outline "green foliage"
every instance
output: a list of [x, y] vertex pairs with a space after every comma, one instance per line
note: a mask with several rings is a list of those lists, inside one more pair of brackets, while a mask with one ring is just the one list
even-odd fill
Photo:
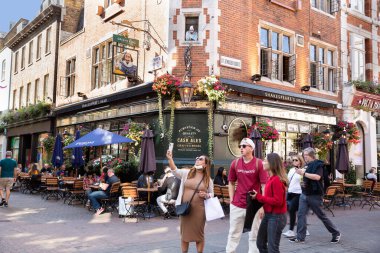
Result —
[[377, 94], [380, 94], [380, 87], [378, 84], [378, 83], [367, 81], [352, 81], [353, 85], [357, 88], [355, 89], [365, 92]]
[[53, 136], [50, 136], [46, 138], [42, 141], [42, 144], [46, 152], [52, 152], [54, 147], [55, 139]]
[[2, 116], [1, 120], [7, 124], [17, 123], [18, 122], [26, 120], [36, 119], [36, 118], [45, 116], [49, 114], [51, 110], [51, 104], [41, 101], [39, 101], [39, 102], [33, 105], [29, 105], [28, 107], [24, 107], [20, 108], [17, 110], [10, 111]]
[[0, 135], [5, 133], [5, 131], [6, 127], [4, 123], [0, 123]]
[[[63, 149], [64, 157], [64, 163], [68, 169], [72, 167], [72, 159], [73, 149], [65, 149], [64, 151]], [[75, 136], [68, 135], [67, 137], [66, 135], [64, 139], [63, 137], [63, 145], [66, 146], [75, 141]]]
[[350, 168], [348, 172], [345, 176], [346, 183], [352, 184], [356, 184], [356, 171], [354, 166], [352, 162], [350, 160]]

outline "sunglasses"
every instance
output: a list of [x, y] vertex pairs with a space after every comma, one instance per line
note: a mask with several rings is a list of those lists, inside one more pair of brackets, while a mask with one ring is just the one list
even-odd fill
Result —
[[298, 162], [300, 160], [296, 159], [293, 159], [293, 162]]
[[206, 159], [203, 157], [196, 157], [196, 160], [203, 161]]
[[242, 148], [244, 149], [249, 146], [250, 148], [250, 145], [242, 144], [244, 145], [240, 145], [237, 147]]

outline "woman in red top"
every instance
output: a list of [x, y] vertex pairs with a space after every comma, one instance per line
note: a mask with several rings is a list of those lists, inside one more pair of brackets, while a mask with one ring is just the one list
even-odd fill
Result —
[[280, 252], [279, 249], [281, 234], [286, 224], [286, 214], [287, 210], [286, 203], [286, 189], [288, 182], [287, 176], [283, 164], [279, 155], [275, 153], [269, 153], [263, 163], [264, 169], [269, 172], [270, 177], [265, 186], [265, 196], [255, 191], [251, 192], [251, 197], [264, 204], [265, 217], [262, 221], [258, 232], [257, 241], [257, 246], [260, 252], [261, 253], [275, 253]]

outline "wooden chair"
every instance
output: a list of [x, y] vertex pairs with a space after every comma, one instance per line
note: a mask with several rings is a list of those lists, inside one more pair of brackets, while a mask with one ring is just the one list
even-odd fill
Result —
[[335, 197], [336, 199], [340, 199], [341, 200], [339, 204], [339, 205], [344, 207], [344, 210], [346, 206], [349, 206], [351, 210], [352, 202], [352, 194], [349, 194], [345, 193], [344, 183], [342, 182], [332, 182], [331, 186], [337, 188], [337, 193]]
[[360, 204], [358, 205], [362, 206], [363, 202], [367, 202], [368, 195], [372, 192], [371, 191], [372, 181], [366, 180], [364, 180], [361, 186], [361, 189], [357, 191], [354, 191], [353, 194], [357, 196], [357, 199], [354, 201], [360, 201]]
[[[69, 195], [67, 199], [68, 201], [68, 205], [70, 205], [74, 202], [73, 201], [77, 200], [81, 203], [83, 203], [85, 192], [83, 189], [83, 180], [79, 179], [77, 179], [74, 181], [73, 188], [69, 190]], [[65, 198], [64, 202], [64, 204], [66, 200]]]
[[335, 197], [337, 193], [337, 187], [331, 186], [326, 189], [326, 192], [323, 198], [323, 205], [324, 209], [326, 209], [331, 212], [333, 217], [335, 217], [334, 213], [333, 212], [330, 207], [334, 207], [335, 201]]
[[101, 201], [104, 208], [106, 210], [110, 208], [111, 208], [111, 213], [112, 215], [113, 211], [117, 209], [116, 206], [117, 206], [119, 194], [120, 182], [117, 182], [113, 184], [112, 183], [108, 198], [103, 199], [99, 200]]
[[230, 201], [229, 194], [228, 186], [221, 186], [220, 189], [221, 187], [222, 197], [222, 204], [221, 202], [224, 211], [225, 211], [226, 214], [230, 213], [229, 212]]
[[[369, 211], [370, 211], [376, 206], [380, 207], [380, 183], [378, 182], [374, 185], [373, 192], [368, 195], [367, 196], [367, 202], [363, 204], [362, 209], [365, 205], [369, 205], [370, 207]], [[370, 182], [372, 183], [372, 181]], [[372, 184], [371, 185], [372, 188]]]
[[132, 187], [124, 186], [126, 187], [122, 187], [122, 198], [124, 201], [127, 213], [124, 218], [123, 223], [127, 217], [131, 217], [130, 218], [134, 217], [136, 218], [136, 222], [138, 222], [139, 216], [143, 218], [145, 220], [144, 214], [144, 210], [143, 205], [145, 205], [147, 201], [142, 201], [139, 199], [139, 195], [137, 189], [137, 187]]
[[121, 189], [123, 187], [127, 187], [125, 186], [130, 187], [137, 187], [137, 183], [131, 182], [127, 182], [125, 183], [121, 183], [120, 185]]
[[59, 199], [59, 195], [58, 178], [56, 177], [49, 177], [51, 178], [46, 178], [46, 191], [45, 189], [46, 195], [46, 200], [53, 196], [54, 197], [58, 200]]
[[213, 188], [214, 192], [214, 196], [219, 198], [220, 200], [221, 202], [222, 200], [222, 196], [223, 198], [222, 193], [221, 186], [219, 185], [214, 184], [214, 190]]

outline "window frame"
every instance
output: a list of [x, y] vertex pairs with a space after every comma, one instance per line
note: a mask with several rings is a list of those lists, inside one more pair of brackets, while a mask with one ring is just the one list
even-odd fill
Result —
[[23, 88], [25, 87], [21, 86], [20, 88], [19, 97], [19, 108], [23, 107], [22, 106], [23, 94]]
[[22, 47], [21, 52], [21, 65], [20, 69], [22, 70], [25, 69], [25, 47], [26, 46]]
[[39, 95], [38, 97], [40, 82], [40, 80], [41, 79], [37, 78], [34, 83], [35, 83], [34, 90], [34, 103], [35, 105], [38, 101]]
[[42, 34], [40, 34], [37, 36], [37, 40], [36, 55], [36, 60], [37, 60], [41, 59], [42, 47]]
[[43, 91], [43, 100], [46, 100], [48, 96], [48, 88], [49, 78], [49, 74], [45, 74], [44, 76]]
[[[351, 9], [360, 13], [364, 15], [365, 15], [365, 0], [351, 0], [350, 5], [351, 3]], [[355, 5], [356, 3], [358, 8], [355, 8]], [[360, 3], [361, 1], [361, 5]]]
[[16, 53], [15, 51], [14, 59], [15, 57], [14, 66], [14, 73], [15, 75], [18, 71], [18, 65], [19, 51], [17, 51]]
[[17, 93], [17, 89], [14, 89], [13, 92], [13, 97], [12, 106], [13, 108], [12, 107], [13, 110], [16, 109], [16, 101]]
[[32, 64], [33, 62], [33, 41], [32, 39], [29, 43], [28, 48], [29, 46], [28, 59], [28, 66]]
[[30, 98], [32, 97], [30, 96], [31, 90], [31, 82], [29, 82], [28, 84], [27, 82], [26, 95], [26, 106], [29, 106], [31, 103]]
[[[351, 67], [351, 80], [358, 81], [365, 81], [366, 79], [365, 67], [366, 61], [365, 52], [366, 54], [365, 47], [365, 39], [364, 37], [357, 34], [352, 34], [350, 35], [350, 39]], [[354, 39], [361, 39], [363, 47], [362, 48], [354, 46]], [[360, 55], [362, 56], [362, 60], [363, 60], [362, 64], [360, 64], [359, 59], [360, 59]], [[360, 74], [361, 70], [359, 69], [362, 69], [362, 78], [360, 78]], [[358, 61], [355, 61], [356, 55], [358, 56]], [[354, 65], [357, 65], [358, 69], [357, 67], [356, 71]]]
[[66, 60], [66, 66], [65, 85], [65, 97], [69, 97], [74, 95], [75, 93], [76, 69], [76, 57], [69, 58], [71, 59]]
[[51, 53], [51, 45], [52, 45], [51, 41], [51, 37], [52, 27], [48, 27], [50, 28], [47, 28], [46, 32], [45, 45], [45, 54], [47, 54]]

